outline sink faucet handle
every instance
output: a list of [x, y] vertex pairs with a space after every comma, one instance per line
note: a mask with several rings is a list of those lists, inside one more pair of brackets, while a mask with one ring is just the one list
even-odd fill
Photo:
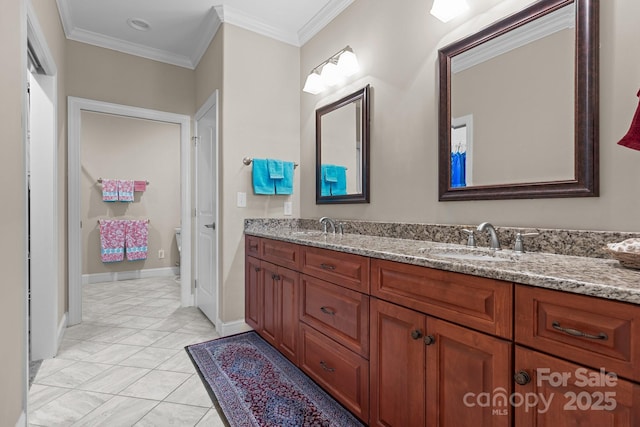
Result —
[[528, 233], [523, 233], [517, 232], [514, 247], [514, 252], [519, 253], [524, 253], [524, 244], [523, 239], [524, 237], [535, 236], [539, 235], [540, 234], [536, 232]]
[[337, 232], [341, 235], [345, 234], [344, 233], [344, 223], [340, 222], [339, 222], [336, 227], [337, 227]]
[[472, 247], [476, 247], [475, 237], [474, 232], [473, 230], [465, 229], [460, 230], [468, 235], [467, 240], [467, 246]]

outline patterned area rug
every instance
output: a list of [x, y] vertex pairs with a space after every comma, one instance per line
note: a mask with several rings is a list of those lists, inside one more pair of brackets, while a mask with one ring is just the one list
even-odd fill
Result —
[[287, 359], [252, 331], [185, 347], [212, 399], [230, 426], [269, 426], [288, 427], [311, 426], [334, 427], [363, 426], [360, 422]]

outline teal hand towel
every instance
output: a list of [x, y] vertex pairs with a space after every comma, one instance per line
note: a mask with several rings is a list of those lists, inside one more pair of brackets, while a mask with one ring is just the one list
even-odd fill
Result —
[[321, 164], [320, 183], [320, 196], [331, 196], [331, 183], [326, 180], [326, 170], [328, 166], [323, 164], [322, 166]]
[[257, 159], [253, 158], [252, 176], [254, 193], [257, 195], [271, 195], [275, 194], [275, 190], [274, 181], [269, 177], [268, 168], [268, 163], [266, 159]]
[[267, 159], [269, 177], [273, 180], [279, 180], [284, 178], [284, 162], [281, 160], [271, 159]]
[[331, 164], [325, 164], [327, 165], [322, 165], [323, 171], [323, 179], [328, 183], [334, 183], [338, 181], [336, 166]]
[[336, 182], [331, 184], [332, 195], [336, 196], [337, 195], [347, 195], [347, 181], [346, 172], [347, 168], [343, 166], [335, 166], [336, 178]]
[[276, 194], [283, 195], [288, 195], [293, 194], [294, 162], [283, 162], [283, 178], [275, 181], [275, 190]]

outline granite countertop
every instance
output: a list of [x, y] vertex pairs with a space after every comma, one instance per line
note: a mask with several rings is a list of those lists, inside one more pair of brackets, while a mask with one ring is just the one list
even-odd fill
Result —
[[405, 263], [551, 289], [627, 302], [640, 305], [640, 271], [622, 267], [616, 260], [544, 253], [530, 253], [518, 254], [509, 250], [503, 250], [496, 254], [486, 248], [479, 248], [473, 252], [481, 255], [482, 260], [466, 256], [468, 251], [464, 246], [420, 240], [403, 239], [354, 234], [334, 235], [330, 233], [326, 235], [316, 230], [305, 230], [288, 227], [254, 227], [250, 225], [245, 228], [246, 234], [381, 259]]

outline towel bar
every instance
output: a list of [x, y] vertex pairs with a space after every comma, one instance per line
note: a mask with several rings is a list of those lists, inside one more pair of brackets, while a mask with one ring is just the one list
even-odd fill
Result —
[[[243, 163], [246, 165], [250, 165], [252, 163], [253, 159], [250, 157], [244, 157], [243, 159]], [[298, 167], [298, 163], [295, 163], [294, 161], [294, 168], [296, 168]]]
[[[102, 178], [98, 178], [97, 182], [100, 183], [104, 182], [103, 181], [103, 179]], [[145, 181], [146, 185], [149, 185], [150, 184], [149, 181]]]
[[[121, 218], [102, 218], [105, 219], [119, 219]], [[147, 223], [150, 223], [150, 219], [147, 219]], [[99, 224], [101, 219], [98, 219], [97, 222]], [[127, 218], [122, 218], [122, 219], [127, 220]]]

